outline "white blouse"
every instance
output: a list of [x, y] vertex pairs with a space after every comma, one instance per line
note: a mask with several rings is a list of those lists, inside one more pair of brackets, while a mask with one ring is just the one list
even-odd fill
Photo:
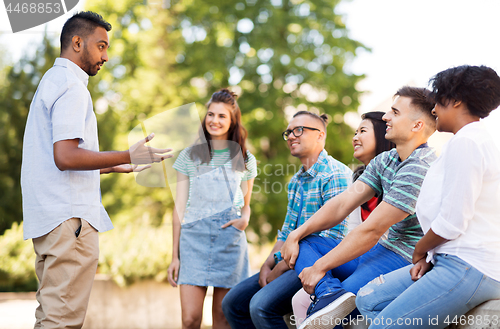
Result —
[[448, 142], [444, 147], [441, 155], [431, 166], [422, 185], [416, 208], [418, 218], [425, 234], [430, 228], [438, 235], [450, 241], [439, 246], [429, 253], [428, 262], [436, 253], [442, 253], [454, 255], [469, 263], [484, 274], [496, 280], [500, 280], [500, 153], [493, 140], [481, 122], [473, 122], [460, 129]]

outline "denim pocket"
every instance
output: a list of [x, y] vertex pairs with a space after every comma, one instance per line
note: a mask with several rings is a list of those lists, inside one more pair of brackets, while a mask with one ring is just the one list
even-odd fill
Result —
[[244, 232], [244, 231], [239, 229], [233, 225], [231, 225], [227, 228], [232, 228], [238, 232]]
[[480, 281], [474, 290], [474, 292], [471, 297], [467, 300], [466, 305], [471, 309], [483, 302], [481, 299], [477, 299], [482, 297], [477, 295], [481, 295], [477, 293], [481, 288], [482, 285], [485, 280], [486, 277], [483, 275]]

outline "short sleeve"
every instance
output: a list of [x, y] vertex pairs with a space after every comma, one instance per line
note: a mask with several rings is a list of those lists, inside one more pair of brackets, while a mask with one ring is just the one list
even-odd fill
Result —
[[245, 174], [242, 179], [243, 181], [247, 181], [256, 177], [257, 175], [257, 166], [256, 159], [253, 154], [251, 154], [248, 150], [247, 152], [247, 158], [245, 164], [246, 165], [246, 169]]
[[186, 148], [180, 152], [173, 166], [173, 168], [182, 174], [189, 176], [188, 164], [191, 160], [189, 156], [190, 152], [190, 148]]
[[83, 84], [75, 82], [68, 85], [67, 90], [54, 102], [51, 113], [52, 131], [52, 135], [53, 143], [63, 140], [75, 139], [77, 138], [83, 141], [85, 136], [85, 122], [89, 106], [90, 99], [88, 91]]
[[379, 173], [379, 169], [381, 165], [383, 156], [386, 156], [386, 152], [383, 152], [370, 161], [369, 165], [365, 169], [363, 173], [358, 179], [366, 184], [375, 191], [376, 195], [382, 195], [383, 191], [381, 178]]
[[395, 174], [390, 188], [383, 197], [383, 201], [411, 215], [415, 213], [415, 208], [420, 189], [428, 169], [429, 165], [418, 158], [414, 158], [400, 168]]

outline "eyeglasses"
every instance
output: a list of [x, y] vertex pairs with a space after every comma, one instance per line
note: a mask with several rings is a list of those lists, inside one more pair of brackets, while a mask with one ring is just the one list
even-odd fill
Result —
[[295, 137], [299, 137], [303, 135], [304, 129], [314, 130], [318, 131], [322, 131], [320, 129], [303, 126], [298, 126], [293, 129], [289, 129], [283, 132], [282, 135], [284, 140], [287, 141], [291, 132]]

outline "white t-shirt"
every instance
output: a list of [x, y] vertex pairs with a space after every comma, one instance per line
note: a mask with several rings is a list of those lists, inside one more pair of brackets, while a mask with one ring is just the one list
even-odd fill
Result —
[[460, 129], [448, 142], [444, 147], [441, 156], [433, 163], [426, 176], [422, 185], [416, 208], [417, 216], [425, 233], [432, 227], [433, 232], [449, 241], [439, 246], [429, 253], [428, 262], [434, 254], [441, 253], [454, 255], [467, 262], [486, 275], [496, 280], [500, 279], [500, 153], [491, 137], [481, 122], [473, 122]]
[[100, 232], [113, 228], [111, 221], [100, 201], [100, 170], [79, 171], [71, 170], [61, 171], [54, 165], [53, 144], [60, 140], [79, 139], [79, 147], [93, 151], [99, 151], [96, 116], [93, 111], [92, 99], [87, 87], [89, 77], [79, 66], [67, 59], [57, 58], [53, 67], [46, 72], [38, 87], [30, 107], [24, 136], [21, 181], [23, 203], [24, 239], [35, 238], [45, 235], [69, 218], [76, 217], [84, 219]]

